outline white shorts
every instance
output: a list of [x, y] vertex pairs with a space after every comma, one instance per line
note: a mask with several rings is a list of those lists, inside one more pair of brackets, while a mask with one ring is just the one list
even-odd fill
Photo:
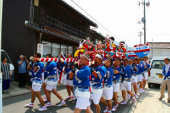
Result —
[[120, 88], [122, 90], [132, 91], [131, 90], [131, 82], [123, 81], [123, 83], [121, 83]]
[[100, 100], [102, 96], [102, 93], [94, 93], [90, 94], [90, 96], [91, 100], [92, 99], [94, 104], [96, 105], [99, 104]]
[[41, 85], [32, 85], [32, 88], [34, 92], [38, 92], [41, 91]]
[[73, 80], [71, 80], [65, 79], [63, 84], [66, 85], [73, 86]]
[[89, 98], [87, 97], [77, 97], [77, 100], [75, 108], [86, 110], [89, 105], [90, 105], [89, 102]]
[[105, 99], [107, 100], [111, 100], [113, 97], [113, 89], [109, 89], [111, 90], [103, 90], [103, 97], [107, 98]]
[[138, 82], [142, 82], [143, 80], [143, 76], [144, 75], [141, 74], [137, 75], [137, 78]]
[[119, 92], [119, 85], [121, 84], [114, 84], [113, 82], [113, 92]]
[[56, 89], [57, 86], [56, 85], [52, 85], [46, 84], [46, 90], [51, 91], [54, 89]]
[[133, 76], [135, 75], [131, 76], [131, 82], [133, 83], [137, 83], [137, 76]]
[[148, 71], [144, 72], [145, 80], [148, 80], [148, 72], [146, 72]]

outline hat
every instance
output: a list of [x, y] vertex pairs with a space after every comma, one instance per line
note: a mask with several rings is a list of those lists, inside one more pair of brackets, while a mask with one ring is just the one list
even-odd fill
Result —
[[119, 43], [124, 45], [126, 43], [124, 41], [120, 41]]
[[20, 59], [24, 57], [24, 55], [20, 55], [19, 57]]
[[113, 41], [115, 40], [113, 36], [112, 37], [108, 37]]

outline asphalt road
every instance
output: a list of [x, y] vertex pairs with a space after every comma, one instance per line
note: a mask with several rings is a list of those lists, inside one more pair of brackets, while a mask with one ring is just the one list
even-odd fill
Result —
[[[41, 106], [37, 98], [36, 99], [34, 104], [34, 108], [25, 108], [24, 105], [30, 103], [31, 94], [24, 94], [26, 95], [22, 95], [14, 97], [3, 99], [3, 113], [35, 113], [33, 112], [39, 113], [38, 108], [41, 107]], [[61, 101], [53, 94], [52, 95], [52, 104], [55, 106], [50, 107], [49, 106], [47, 111], [43, 111], [42, 113], [44, 112], [47, 113], [73, 113], [76, 101], [67, 100], [66, 103], [67, 103], [67, 107], [57, 107], [56, 104], [57, 104]], [[113, 113], [128, 113], [133, 103], [131, 98], [127, 105], [119, 105], [119, 106], [116, 112]], [[59, 93], [63, 96], [63, 98], [67, 96], [67, 92], [66, 91], [65, 86], [59, 86], [58, 89]], [[101, 111], [102, 113], [105, 108], [105, 106], [101, 103], [100, 102], [101, 107]], [[93, 104], [91, 106], [92, 111], [95, 113], [95, 108]], [[43, 90], [42, 93], [42, 97], [44, 97], [45, 96]], [[83, 113], [85, 113], [85, 111], [80, 112]], [[120, 98], [119, 100], [121, 101]]]

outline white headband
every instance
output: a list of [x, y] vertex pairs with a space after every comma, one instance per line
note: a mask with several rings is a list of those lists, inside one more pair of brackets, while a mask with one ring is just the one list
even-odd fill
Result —
[[98, 54], [97, 53], [95, 57], [97, 57], [101, 59], [102, 59], [102, 56]]
[[63, 57], [64, 59], [65, 57], [63, 53], [62, 51], [61, 53]]
[[90, 61], [92, 59], [90, 59], [86, 56], [83, 54], [80, 55], [83, 56], [88, 60]]

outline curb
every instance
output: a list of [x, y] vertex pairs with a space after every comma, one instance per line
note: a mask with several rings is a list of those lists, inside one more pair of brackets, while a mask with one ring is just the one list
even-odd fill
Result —
[[[30, 93], [32, 92], [29, 90], [28, 91], [24, 91], [19, 93], [9, 95], [4, 97], [2, 95], [2, 99], [5, 99], [18, 96]], [[64, 85], [60, 83], [56, 85], [58, 86], [57, 87], [63, 86]], [[41, 91], [43, 90], [42, 88]]]

